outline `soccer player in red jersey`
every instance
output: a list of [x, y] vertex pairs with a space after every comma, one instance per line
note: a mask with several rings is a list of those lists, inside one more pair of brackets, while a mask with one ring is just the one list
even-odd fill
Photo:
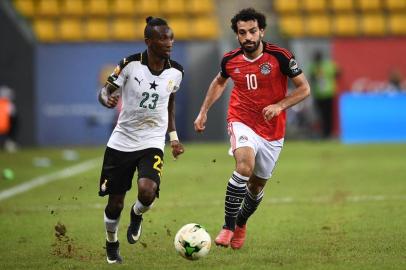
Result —
[[[236, 162], [235, 170], [228, 182], [225, 199], [225, 224], [215, 240], [216, 245], [238, 249], [242, 247], [245, 240], [247, 219], [255, 212], [263, 197], [263, 190], [267, 181], [271, 176], [284, 142], [286, 117], [286, 109], [304, 100], [310, 93], [310, 87], [306, 78], [299, 67], [292, 53], [285, 49], [263, 41], [266, 19], [264, 15], [251, 8], [242, 10], [231, 19], [231, 27], [236, 34], [241, 47], [225, 54], [221, 63], [221, 70], [211, 83], [194, 125], [196, 132], [204, 132], [208, 110], [222, 94], [230, 77], [234, 83], [229, 104], [227, 120], [232, 152]], [[289, 94], [287, 91], [288, 76], [296, 87]]]

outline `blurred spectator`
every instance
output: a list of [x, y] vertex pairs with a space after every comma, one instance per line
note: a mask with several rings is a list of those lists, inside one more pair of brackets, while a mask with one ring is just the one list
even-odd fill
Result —
[[386, 85], [386, 90], [393, 91], [406, 91], [406, 81], [402, 81], [402, 76], [401, 72], [397, 69], [392, 69], [389, 73], [387, 87]]
[[318, 50], [314, 53], [313, 60], [309, 67], [309, 72], [312, 95], [314, 99], [321, 126], [321, 136], [324, 138], [328, 138], [332, 136], [333, 124], [333, 104], [336, 88], [336, 79], [338, 75], [338, 71], [335, 64], [332, 60], [324, 58], [322, 52]]
[[17, 151], [17, 145], [16, 141], [17, 131], [17, 112], [16, 107], [14, 102], [15, 100], [15, 96], [14, 91], [10, 88], [6, 86], [0, 86], [0, 142], [2, 147], [8, 152], [13, 152]]

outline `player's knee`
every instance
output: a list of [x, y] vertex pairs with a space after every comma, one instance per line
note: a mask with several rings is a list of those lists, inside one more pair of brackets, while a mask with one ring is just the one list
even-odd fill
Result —
[[252, 175], [253, 171], [253, 167], [248, 164], [249, 163], [243, 162], [238, 162], [236, 166], [236, 171], [240, 174], [244, 176], [250, 177]]
[[115, 203], [110, 203], [106, 206], [105, 210], [106, 216], [112, 219], [115, 219], [119, 217], [124, 207], [124, 206], [123, 202], [113, 202]]
[[155, 198], [155, 192], [150, 190], [141, 190], [143, 191], [139, 191], [138, 198], [140, 202], [144, 205], [148, 206], [152, 204]]
[[143, 182], [139, 182], [138, 189], [138, 198], [142, 204], [147, 205], [151, 205], [153, 202], [156, 196], [157, 186], [155, 182], [149, 181], [141, 181]]

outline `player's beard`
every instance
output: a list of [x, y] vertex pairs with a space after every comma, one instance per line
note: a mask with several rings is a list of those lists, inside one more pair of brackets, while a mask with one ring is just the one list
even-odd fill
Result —
[[[259, 41], [254, 42], [250, 41], [252, 42], [245, 42], [243, 43], [239, 42], [244, 52], [251, 53], [256, 51], [260, 45], [261, 39], [257, 40]], [[254, 46], [250, 47], [246, 47], [247, 44], [255, 44]]]

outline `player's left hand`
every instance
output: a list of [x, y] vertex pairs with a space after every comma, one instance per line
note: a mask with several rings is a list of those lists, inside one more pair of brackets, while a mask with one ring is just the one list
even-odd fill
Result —
[[282, 106], [278, 104], [273, 104], [266, 106], [262, 111], [262, 113], [264, 117], [265, 121], [269, 121], [270, 120], [274, 117], [279, 115], [282, 111]]
[[170, 142], [172, 150], [172, 154], [175, 160], [179, 157], [178, 156], [184, 153], [184, 148], [182, 144], [177, 140], [175, 140]]

